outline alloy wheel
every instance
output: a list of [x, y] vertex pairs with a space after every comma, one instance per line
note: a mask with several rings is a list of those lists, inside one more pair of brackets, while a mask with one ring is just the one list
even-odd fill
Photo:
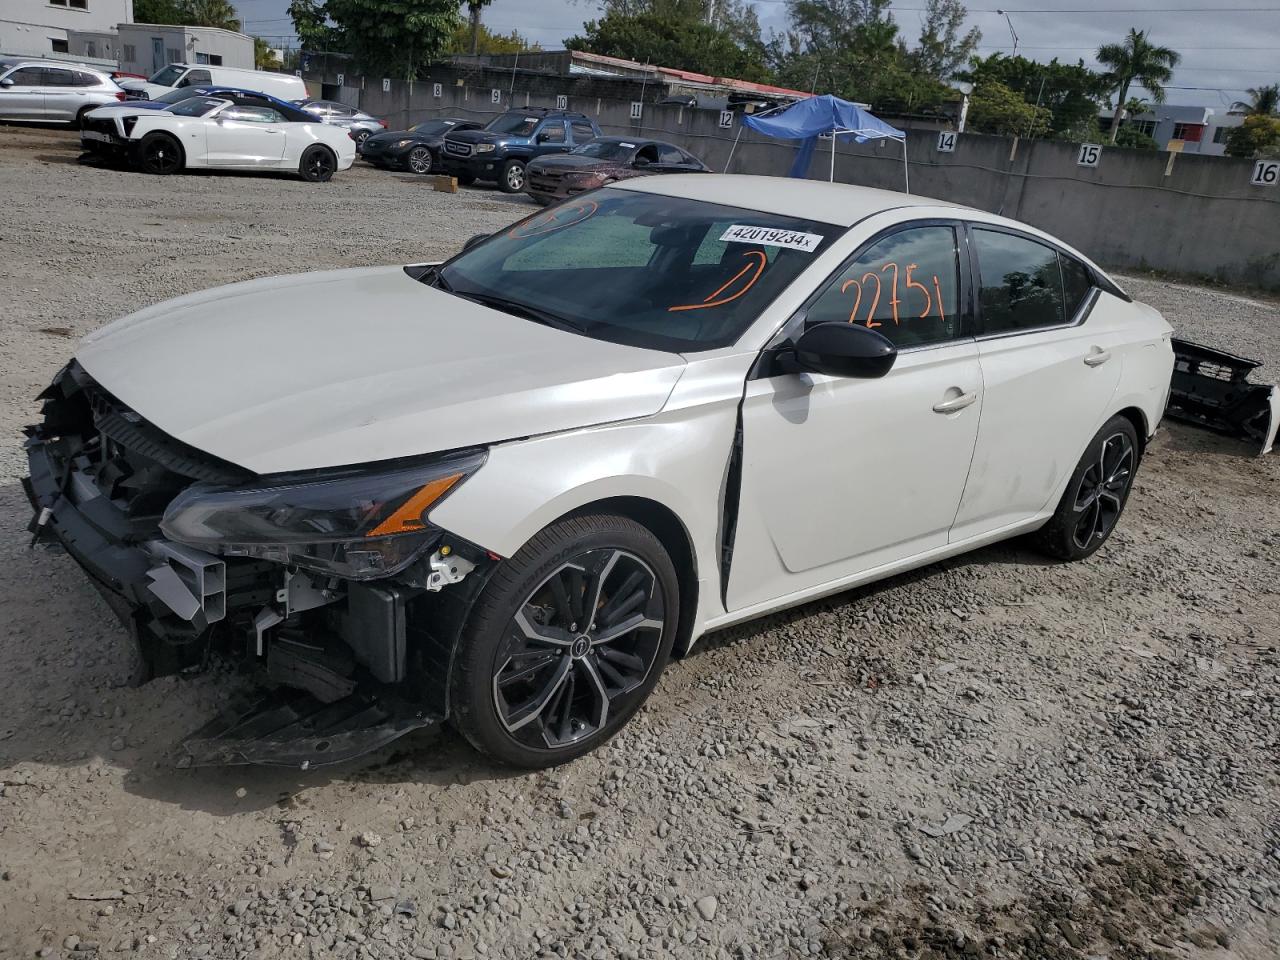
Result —
[[143, 167], [148, 173], [164, 175], [176, 172], [180, 164], [180, 157], [177, 148], [165, 138], [156, 138], [145, 145], [143, 160]]
[[506, 181], [508, 186], [512, 192], [518, 192], [523, 189], [525, 181], [525, 172], [524, 167], [518, 164], [511, 164], [506, 171]]
[[653, 667], [660, 648], [666, 613], [662, 588], [652, 568], [635, 555], [619, 549], [605, 548], [587, 552], [559, 566], [520, 605], [508, 626], [493, 672], [493, 695], [499, 719], [510, 735], [522, 744], [539, 749], [564, 747], [600, 731], [629, 695], [641, 687]]
[[1074, 524], [1072, 535], [1076, 546], [1084, 550], [1096, 540], [1105, 539], [1117, 523], [1134, 475], [1134, 448], [1128, 437], [1122, 433], [1116, 433], [1104, 440], [1097, 460], [1086, 469], [1078, 484], [1073, 506]]
[[305, 171], [308, 179], [315, 181], [322, 181], [327, 179], [333, 174], [336, 165], [331, 154], [323, 149], [316, 149], [311, 151], [306, 160]]
[[429, 148], [423, 147], [416, 147], [408, 154], [408, 165], [411, 171], [416, 174], [423, 175], [430, 173], [432, 166], [432, 157]]

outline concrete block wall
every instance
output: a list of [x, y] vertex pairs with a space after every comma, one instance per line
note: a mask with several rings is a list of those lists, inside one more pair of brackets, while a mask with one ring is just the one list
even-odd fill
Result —
[[[1280, 291], [1280, 188], [1250, 185], [1254, 161], [1106, 147], [1096, 168], [1077, 164], [1078, 144], [966, 134], [959, 136], [953, 153], [938, 153], [934, 131], [911, 131], [907, 143], [911, 192], [998, 213], [1043, 228], [1110, 268], [1158, 270]], [[656, 104], [666, 91], [630, 78], [584, 78], [515, 72], [506, 69], [434, 66], [424, 80], [391, 82], [385, 92], [382, 80], [345, 76], [342, 88], [336, 87], [336, 71], [330, 63], [322, 73], [308, 74], [308, 83], [402, 127], [433, 117], [456, 116], [481, 120], [511, 108], [556, 106], [556, 96], [567, 96], [568, 108], [592, 116], [606, 133], [664, 139], [684, 147], [719, 172], [785, 176], [792, 163], [795, 145], [758, 136], [741, 125], [736, 114], [729, 129], [719, 127], [720, 112]], [[896, 143], [837, 144], [835, 180], [900, 191], [904, 186], [901, 146]], [[816, 150], [809, 176], [826, 180], [830, 164], [829, 141]], [[644, 104], [640, 121], [629, 116], [633, 100]]]

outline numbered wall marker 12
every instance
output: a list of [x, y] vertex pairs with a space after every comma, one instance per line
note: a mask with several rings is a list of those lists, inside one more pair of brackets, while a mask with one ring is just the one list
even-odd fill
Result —
[[719, 119], [719, 128], [724, 129], [732, 128], [733, 116], [733, 110], [724, 110], [720, 112]]
[[953, 131], [939, 131], [936, 147], [936, 152], [954, 152], [957, 138], [957, 133]]
[[1103, 147], [1096, 144], [1081, 144], [1077, 158], [1077, 164], [1081, 166], [1090, 167], [1097, 167], [1099, 162]]
[[1280, 160], [1258, 160], [1255, 164], [1250, 181], [1250, 185], [1275, 187], [1280, 180]]

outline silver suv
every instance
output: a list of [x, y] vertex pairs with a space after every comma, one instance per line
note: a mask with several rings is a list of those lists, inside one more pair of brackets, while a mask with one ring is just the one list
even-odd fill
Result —
[[79, 124], [86, 112], [101, 106], [125, 100], [125, 93], [106, 73], [78, 64], [38, 60], [9, 62], [0, 66], [0, 120], [11, 121], [56, 122]]

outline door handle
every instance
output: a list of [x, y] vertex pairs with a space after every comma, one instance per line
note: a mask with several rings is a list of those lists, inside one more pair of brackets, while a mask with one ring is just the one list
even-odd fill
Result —
[[934, 412], [942, 414], [947, 414], [959, 411], [967, 407], [976, 401], [977, 397], [977, 392], [960, 395], [952, 399], [939, 402], [932, 406]]
[[1086, 356], [1083, 361], [1087, 365], [1091, 367], [1096, 367], [1101, 365], [1109, 360], [1111, 356], [1111, 351], [1095, 347]]

